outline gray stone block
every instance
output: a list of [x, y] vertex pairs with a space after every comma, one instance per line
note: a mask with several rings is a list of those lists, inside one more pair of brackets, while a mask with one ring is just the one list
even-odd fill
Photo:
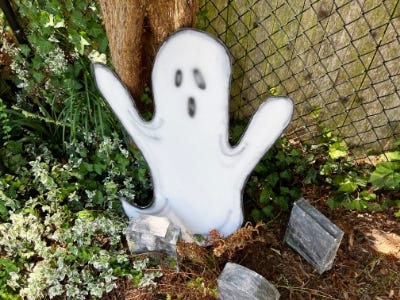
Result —
[[172, 223], [166, 218], [147, 215], [139, 215], [139, 216], [130, 220], [126, 234], [128, 245], [131, 252], [136, 254], [152, 252], [161, 252], [172, 258], [177, 259], [176, 244], [180, 237], [181, 233], [180, 227]]
[[224, 300], [278, 300], [280, 297], [278, 290], [267, 280], [259, 274], [240, 265], [232, 263], [227, 263], [224, 268], [217, 281], [218, 285], [219, 297]]
[[326, 271], [332, 268], [334, 259], [341, 242], [344, 232], [334, 224], [326, 217], [311, 205], [303, 198], [295, 202], [291, 214], [288, 226], [285, 235], [285, 242], [294, 249], [321, 274]]

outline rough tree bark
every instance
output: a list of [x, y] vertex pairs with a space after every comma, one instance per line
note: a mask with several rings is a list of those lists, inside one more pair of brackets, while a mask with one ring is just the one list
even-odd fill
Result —
[[109, 42], [110, 50], [113, 64], [117, 73], [127, 86], [135, 100], [136, 105], [141, 111], [144, 105], [138, 101], [144, 89], [144, 87], [150, 83], [150, 77], [153, 60], [157, 50], [161, 44], [169, 34], [182, 27], [190, 27], [194, 25], [198, 9], [198, 4], [196, 0], [99, 0], [100, 5]]

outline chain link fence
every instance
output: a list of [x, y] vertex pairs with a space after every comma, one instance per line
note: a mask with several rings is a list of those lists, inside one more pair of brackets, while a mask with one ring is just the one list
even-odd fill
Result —
[[238, 119], [248, 119], [262, 101], [271, 94], [289, 95], [296, 103], [296, 112], [291, 126], [286, 133], [291, 137], [296, 137], [304, 141], [314, 141], [321, 133], [321, 128], [333, 130], [335, 135], [344, 138], [348, 145], [360, 156], [391, 149], [400, 136], [400, 5], [399, 0], [240, 0], [202, 0], [200, 4], [199, 25], [204, 29], [218, 36], [227, 46], [232, 56], [231, 117]]

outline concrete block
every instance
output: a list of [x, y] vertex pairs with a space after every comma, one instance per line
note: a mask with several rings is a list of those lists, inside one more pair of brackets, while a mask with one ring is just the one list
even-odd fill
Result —
[[303, 198], [295, 202], [291, 214], [284, 241], [294, 249], [321, 274], [326, 271], [332, 268], [334, 259], [341, 242], [344, 232], [334, 224], [326, 217], [311, 205]]
[[180, 227], [172, 223], [167, 218], [147, 215], [140, 215], [130, 220], [126, 234], [128, 245], [131, 252], [136, 254], [152, 252], [161, 252], [172, 258], [177, 259], [176, 245], [180, 237], [181, 233]]
[[278, 300], [280, 297], [278, 290], [266, 279], [257, 273], [240, 265], [233, 263], [227, 263], [224, 268], [217, 281], [218, 285], [219, 297], [224, 300]]

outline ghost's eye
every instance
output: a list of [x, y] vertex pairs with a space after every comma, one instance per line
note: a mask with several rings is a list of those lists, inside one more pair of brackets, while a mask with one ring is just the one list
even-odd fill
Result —
[[196, 83], [199, 88], [204, 90], [206, 88], [206, 84], [204, 78], [202, 74], [198, 69], [194, 69], [193, 72], [194, 78]]
[[178, 87], [181, 85], [182, 81], [182, 71], [178, 69], [175, 74], [175, 86]]

